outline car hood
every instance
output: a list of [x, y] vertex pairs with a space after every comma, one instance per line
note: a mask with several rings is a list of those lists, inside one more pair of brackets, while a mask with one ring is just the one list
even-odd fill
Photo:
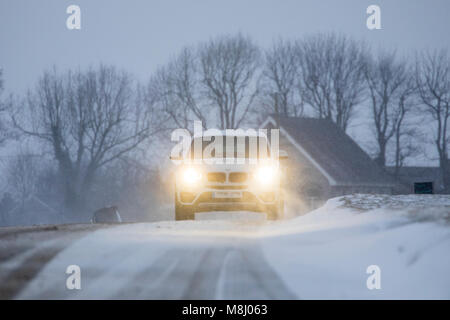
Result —
[[201, 164], [196, 164], [194, 163], [190, 165], [185, 164], [182, 166], [190, 166], [198, 168], [205, 172], [249, 172], [254, 170], [259, 166], [266, 164], [271, 164], [270, 160], [266, 162], [267, 161], [261, 161], [257, 163], [250, 163], [248, 159], [242, 158], [230, 158], [226, 159], [223, 159], [222, 164], [214, 159], [213, 161], [203, 160]]

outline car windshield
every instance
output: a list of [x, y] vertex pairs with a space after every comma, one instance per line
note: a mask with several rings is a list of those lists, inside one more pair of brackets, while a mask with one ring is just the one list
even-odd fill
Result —
[[199, 137], [192, 140], [190, 151], [191, 158], [194, 158], [194, 145], [202, 146], [201, 153], [197, 151], [195, 154], [195, 158], [201, 158], [205, 159], [210, 158], [266, 158], [270, 156], [270, 149], [266, 137], [262, 136], [213, 136], [209, 137], [205, 136], [206, 137]]

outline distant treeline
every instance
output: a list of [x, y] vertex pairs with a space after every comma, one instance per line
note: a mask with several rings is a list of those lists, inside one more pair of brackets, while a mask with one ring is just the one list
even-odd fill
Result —
[[[450, 59], [446, 49], [418, 52], [409, 57], [399, 57], [395, 50], [374, 52], [367, 44], [340, 34], [318, 34], [295, 40], [277, 40], [268, 48], [261, 48], [248, 36], [238, 34], [218, 37], [183, 49], [149, 77], [147, 83], [140, 83], [129, 73], [110, 65], [64, 70], [55, 67], [44, 72], [33, 87], [24, 96], [0, 96], [0, 143], [4, 144], [7, 140], [32, 141], [33, 148], [24, 148], [4, 163], [8, 197], [22, 205], [31, 194], [64, 213], [85, 218], [84, 214], [97, 207], [119, 202], [132, 211], [148, 213], [165, 191], [161, 191], [163, 181], [156, 165], [161, 157], [152, 162], [148, 152], [170, 140], [170, 131], [176, 128], [192, 128], [192, 120], [200, 120], [206, 128], [237, 128], [257, 124], [269, 114], [297, 117], [306, 116], [330, 119], [346, 132], [352, 122], [365, 117], [373, 143], [371, 152], [382, 167], [388, 164], [400, 168], [408, 158], [417, 156], [424, 152], [423, 146], [434, 144], [446, 189], [450, 190], [449, 136], [450, 98]], [[0, 70], [0, 95], [3, 87], [3, 78]]]

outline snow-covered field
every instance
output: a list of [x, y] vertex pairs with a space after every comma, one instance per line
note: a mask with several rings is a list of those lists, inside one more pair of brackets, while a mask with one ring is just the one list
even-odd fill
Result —
[[[417, 299], [450, 299], [450, 196], [395, 196], [353, 195], [329, 200], [326, 205], [306, 215], [279, 222], [267, 222], [259, 215], [247, 213], [235, 214], [233, 220], [223, 220], [225, 213], [214, 215], [215, 220], [207, 220], [208, 216], [203, 214], [198, 221], [176, 222], [172, 221], [123, 225], [91, 232], [55, 251], [57, 240], [44, 241], [0, 265], [0, 279], [9, 285], [9, 297], [24, 298], [60, 298], [69, 299], [90, 298], [225, 299]], [[82, 274], [82, 290], [69, 290], [65, 287], [67, 276], [64, 271], [71, 264], [80, 265]], [[27, 275], [23, 260], [41, 263], [36, 272], [14, 292], [15, 283], [11, 281], [11, 274]], [[369, 265], [377, 265], [381, 271], [381, 288], [369, 290], [365, 284], [369, 275], [366, 271]], [[42, 260], [42, 253], [53, 249], [55, 254]], [[10, 245], [0, 235], [0, 249]]]

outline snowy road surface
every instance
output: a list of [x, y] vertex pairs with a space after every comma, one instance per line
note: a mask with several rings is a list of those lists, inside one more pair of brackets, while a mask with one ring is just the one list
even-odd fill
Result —
[[[339, 299], [390, 299], [427, 298], [450, 299], [450, 197], [399, 197], [354, 196], [330, 200], [324, 207], [304, 216], [279, 222], [269, 222], [259, 219], [211, 220], [177, 222], [171, 221], [152, 223], [128, 224], [117, 226], [99, 226], [81, 225], [38, 228], [0, 228], [0, 298], [77, 299], [133, 298], [142, 299], [308, 299], [312, 298]], [[70, 265], [78, 265], [81, 269], [81, 290], [67, 290], [65, 269]], [[366, 283], [369, 274], [365, 272], [369, 265], [377, 265], [381, 271], [381, 289], [368, 290]]]

